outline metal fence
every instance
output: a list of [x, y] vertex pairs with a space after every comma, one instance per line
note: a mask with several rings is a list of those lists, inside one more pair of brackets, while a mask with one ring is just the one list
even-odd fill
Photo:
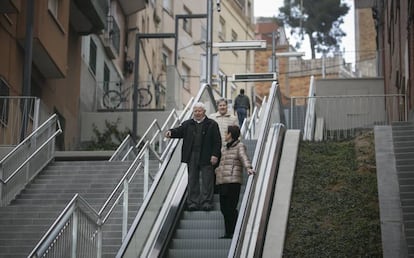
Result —
[[305, 136], [304, 140], [338, 140], [345, 139], [356, 136], [358, 132], [368, 129], [372, 129], [377, 125], [389, 125], [395, 121], [407, 121], [407, 105], [405, 95], [401, 94], [390, 94], [388, 95], [352, 95], [328, 96], [292, 97], [290, 107], [285, 107], [285, 113], [289, 119], [287, 124], [289, 129], [300, 129]]
[[26, 185], [33, 178], [41, 171], [54, 156], [55, 144], [55, 137], [62, 132], [57, 116], [56, 114], [52, 116], [33, 132], [10, 152], [0, 161], [0, 206], [8, 205], [15, 197]]

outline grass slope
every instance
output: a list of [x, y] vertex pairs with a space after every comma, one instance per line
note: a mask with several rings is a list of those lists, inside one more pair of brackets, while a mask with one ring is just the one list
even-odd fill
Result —
[[289, 217], [287, 234], [284, 251], [284, 257], [382, 257], [381, 237], [378, 200], [373, 133], [367, 132], [350, 141], [334, 142], [329, 141], [321, 142], [301, 142], [299, 152]]

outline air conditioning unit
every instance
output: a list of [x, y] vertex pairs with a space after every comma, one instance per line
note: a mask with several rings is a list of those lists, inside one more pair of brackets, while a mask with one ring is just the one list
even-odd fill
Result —
[[275, 73], [247, 73], [245, 74], [234, 74], [232, 77], [232, 81], [242, 82], [246, 82], [265, 81], [272, 81], [277, 80], [277, 74]]

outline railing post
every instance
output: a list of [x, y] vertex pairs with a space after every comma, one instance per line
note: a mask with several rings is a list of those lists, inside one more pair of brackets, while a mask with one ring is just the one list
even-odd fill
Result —
[[144, 156], [144, 192], [143, 196], [145, 199], [145, 197], [148, 192], [149, 185], [148, 187], [149, 181], [149, 150], [150, 149], [146, 148]]
[[124, 184], [123, 203], [123, 211], [122, 230], [122, 240], [124, 240], [126, 236], [127, 232], [128, 213], [128, 204], [129, 202], [128, 197], [129, 193], [129, 188], [128, 179], [126, 179], [124, 180]]
[[[77, 207], [75, 207], [73, 214], [72, 231], [72, 243], [71, 256], [72, 258], [76, 258], [77, 244], [77, 238], [78, 224], [78, 220]], [[74, 204], [77, 205], [77, 204], [78, 203]]]
[[99, 219], [97, 222], [98, 226], [97, 233], [97, 258], [101, 258], [102, 256], [102, 222], [100, 218]]

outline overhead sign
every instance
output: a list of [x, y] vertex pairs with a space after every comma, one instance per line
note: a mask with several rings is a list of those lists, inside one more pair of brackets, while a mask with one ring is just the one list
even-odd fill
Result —
[[277, 80], [277, 74], [275, 73], [248, 73], [246, 74], [234, 74], [232, 77], [232, 81], [241, 82], [245, 82], [264, 81], [272, 81]]

